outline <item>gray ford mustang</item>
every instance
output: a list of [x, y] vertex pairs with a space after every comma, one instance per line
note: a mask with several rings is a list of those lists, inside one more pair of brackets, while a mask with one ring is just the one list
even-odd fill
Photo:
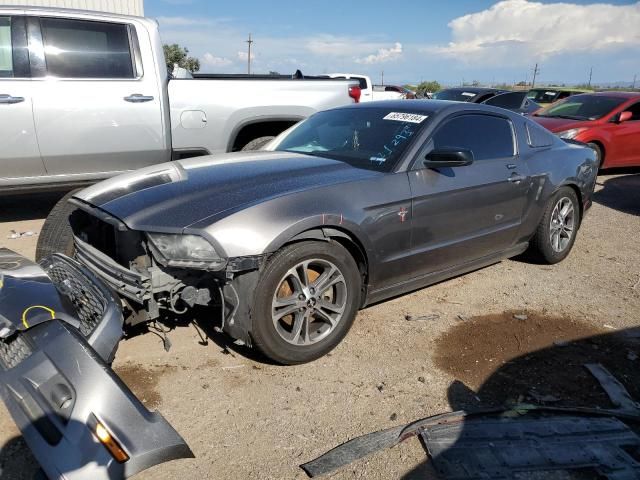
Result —
[[194, 306], [224, 305], [221, 327], [233, 337], [257, 348], [275, 361], [290, 364], [310, 361], [327, 353], [345, 336], [359, 308], [525, 252], [529, 248], [545, 262], [557, 263], [569, 254], [585, 210], [589, 207], [597, 173], [593, 150], [563, 141], [525, 118], [499, 108], [437, 101], [373, 103], [320, 112], [281, 135], [263, 152], [198, 158], [160, 165], [102, 182], [75, 195], [72, 201], [77, 209], [71, 216], [76, 259], [124, 298], [133, 322], [154, 320], [166, 309], [178, 314]]
[[[318, 113], [276, 138], [262, 151], [190, 159], [154, 166], [102, 182], [77, 193], [54, 210], [40, 236], [39, 253], [56, 248], [76, 258], [55, 253], [34, 264], [6, 250], [0, 250], [0, 394], [50, 477], [80, 472], [96, 479], [128, 475], [159, 462], [192, 454], [179, 436], [159, 415], [148, 412], [109, 368], [124, 326], [200, 308], [211, 308], [213, 325], [283, 365], [308, 362], [328, 353], [347, 333], [359, 308], [529, 251], [541, 261], [556, 264], [568, 255], [591, 199], [597, 172], [596, 154], [590, 148], [561, 140], [521, 115], [491, 106], [441, 101], [390, 101], [342, 108]], [[75, 445], [75, 455], [64, 454], [65, 445]]]

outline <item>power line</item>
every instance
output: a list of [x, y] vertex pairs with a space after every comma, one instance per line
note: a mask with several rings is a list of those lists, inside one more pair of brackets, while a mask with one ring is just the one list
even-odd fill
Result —
[[250, 76], [251, 72], [251, 47], [254, 42], [252, 39], [251, 34], [250, 32], [248, 40], [245, 42], [248, 43], [248, 59], [247, 57], [248, 65], [248, 73]]

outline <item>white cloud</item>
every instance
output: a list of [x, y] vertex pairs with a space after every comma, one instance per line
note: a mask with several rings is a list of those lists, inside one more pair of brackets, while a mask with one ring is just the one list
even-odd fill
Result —
[[233, 61], [225, 57], [220, 57], [216, 56], [209, 52], [207, 52], [202, 56], [203, 64], [209, 66], [219, 67], [231, 65]]
[[202, 26], [207, 25], [211, 23], [209, 20], [186, 17], [175, 16], [171, 17], [162, 16], [155, 19], [162, 25], [160, 26], [175, 27]]
[[381, 63], [397, 59], [402, 55], [403, 48], [401, 43], [396, 42], [392, 48], [379, 48], [376, 54], [371, 54], [365, 57], [356, 59], [355, 62], [361, 64], [374, 64]]
[[640, 46], [640, 36], [636, 33], [640, 21], [640, 2], [629, 5], [615, 5], [602, 3], [586, 5], [567, 3], [543, 3], [526, 0], [504, 0], [483, 11], [462, 16], [449, 23], [453, 39], [448, 45], [424, 48], [423, 52], [434, 53], [463, 60], [470, 63], [503, 62], [508, 59], [515, 63], [530, 62], [533, 57], [537, 60], [568, 53], [583, 53], [598, 50], [612, 50]]

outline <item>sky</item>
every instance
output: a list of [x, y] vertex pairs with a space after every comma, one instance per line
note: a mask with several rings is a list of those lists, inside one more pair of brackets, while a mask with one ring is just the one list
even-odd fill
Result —
[[359, 2], [344, 0], [244, 0], [240, 2], [199, 0], [144, 0], [145, 16], [158, 19], [163, 42], [184, 45], [201, 61], [201, 73], [245, 73], [247, 69], [247, 37], [252, 34], [252, 72], [258, 73], [276, 72], [287, 74], [299, 69], [308, 75], [339, 72], [369, 74], [375, 83], [380, 83], [383, 71], [385, 83], [413, 83], [434, 79], [446, 85], [475, 81], [487, 84], [531, 81], [535, 63], [539, 64], [538, 82], [587, 83], [592, 68], [593, 83], [632, 82], [636, 73], [640, 78], [640, 1], [610, 0], [606, 2], [577, 1], [565, 2], [522, 0], [487, 1], [483, 0], [453, 0], [436, 2], [425, 0]]

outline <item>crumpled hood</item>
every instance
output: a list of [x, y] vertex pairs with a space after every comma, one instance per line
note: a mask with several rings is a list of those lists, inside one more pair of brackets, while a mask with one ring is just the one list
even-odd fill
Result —
[[81, 191], [75, 197], [100, 209], [119, 219], [132, 229], [146, 231], [174, 232], [211, 217], [220, 218], [246, 207], [277, 197], [309, 189], [383, 175], [378, 172], [353, 167], [343, 162], [300, 154], [281, 152], [252, 152], [200, 157], [157, 165], [112, 178]]

